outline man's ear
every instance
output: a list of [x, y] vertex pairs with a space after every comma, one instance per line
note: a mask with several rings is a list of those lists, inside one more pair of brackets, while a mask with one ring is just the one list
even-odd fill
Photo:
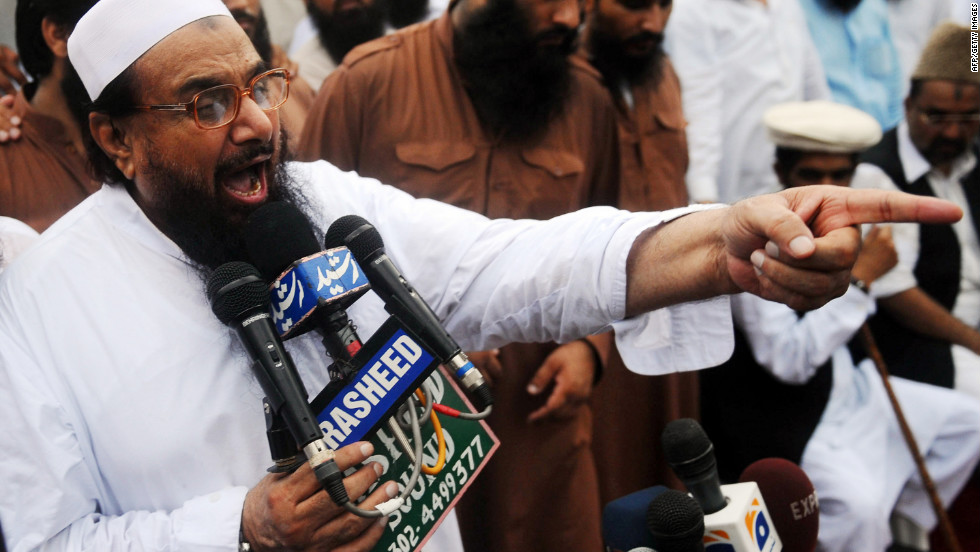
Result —
[[89, 124], [91, 134], [96, 143], [114, 163], [123, 175], [129, 180], [133, 180], [135, 176], [135, 167], [131, 141], [132, 134], [126, 132], [124, 125], [115, 125], [111, 117], [103, 113], [92, 112], [89, 116]]
[[47, 46], [56, 57], [64, 58], [68, 58], [67, 47], [67, 40], [70, 33], [71, 29], [64, 25], [57, 24], [47, 17], [42, 19], [41, 26], [42, 35]]

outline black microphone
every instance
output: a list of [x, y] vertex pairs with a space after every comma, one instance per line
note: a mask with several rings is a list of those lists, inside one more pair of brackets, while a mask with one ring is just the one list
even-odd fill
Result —
[[345, 243], [366, 274], [374, 290], [384, 301], [386, 310], [398, 319], [406, 330], [434, 353], [441, 363], [453, 370], [467, 391], [473, 393], [481, 409], [493, 404], [491, 392], [482, 375], [467, 358], [459, 346], [443, 327], [433, 311], [386, 255], [382, 238], [376, 228], [360, 216], [348, 215], [336, 220], [329, 228], [325, 240], [326, 244]]
[[668, 489], [651, 500], [647, 510], [647, 527], [652, 537], [653, 548], [658, 552], [703, 552], [705, 548], [703, 540], [705, 532], [704, 514], [697, 502], [688, 494], [672, 489]]
[[210, 276], [207, 283], [207, 295], [214, 313], [221, 322], [234, 328], [252, 361], [252, 369], [267, 397], [269, 406], [282, 416], [296, 443], [302, 447], [318, 479], [336, 501], [340, 494], [336, 487], [343, 491], [343, 477], [334, 461], [334, 452], [327, 447], [316, 418], [307, 402], [307, 393], [294, 365], [271, 321], [268, 289], [255, 267], [245, 262], [229, 262], [218, 267]]
[[661, 444], [667, 461], [675, 473], [694, 497], [705, 514], [711, 514], [724, 508], [727, 503], [722, 490], [712, 443], [698, 422], [688, 417], [672, 421], [665, 426], [661, 438]]
[[[294, 205], [284, 202], [268, 202], [257, 209], [248, 217], [244, 233], [244, 240], [249, 256], [266, 281], [273, 282], [291, 266], [310, 256], [320, 253], [321, 249], [313, 231], [312, 225], [305, 215]], [[339, 379], [346, 379], [354, 371], [349, 362], [362, 345], [353, 322], [349, 319], [346, 308], [362, 294], [357, 294], [340, 301], [320, 301], [307, 322], [292, 332], [286, 339], [302, 334], [315, 328], [320, 332], [325, 349], [337, 364], [331, 368], [331, 372], [339, 375]], [[342, 242], [336, 246], [343, 246]]]
[[704, 542], [707, 550], [728, 550], [732, 552], [778, 552], [784, 548], [777, 532], [772, 530], [769, 513], [758, 486], [754, 482], [739, 483], [722, 486], [720, 483], [713, 445], [699, 423], [692, 419], [685, 418], [669, 422], [662, 433], [662, 444], [667, 461], [700, 506], [704, 515]]

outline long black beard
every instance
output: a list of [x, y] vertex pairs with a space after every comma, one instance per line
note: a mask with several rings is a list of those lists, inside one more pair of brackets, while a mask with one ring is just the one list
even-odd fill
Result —
[[429, 0], [387, 0], [385, 3], [385, 9], [389, 23], [394, 27], [399, 29], [412, 24], [419, 22], [427, 15], [429, 7]]
[[361, 44], [380, 37], [384, 34], [384, 11], [377, 3], [365, 4], [360, 8], [347, 10], [339, 13], [329, 14], [315, 6], [315, 3], [309, 3], [308, 12], [318, 31], [318, 37], [321, 43], [335, 63], [339, 65], [350, 50]]
[[861, 2], [863, 0], [826, 0], [827, 3], [833, 8], [845, 14], [847, 14], [854, 10]]
[[[624, 40], [615, 38], [599, 28], [594, 28], [589, 38], [588, 47], [590, 60], [608, 82], [618, 84], [624, 82], [633, 85], [642, 84], [656, 89], [661, 79], [664, 56], [662, 46], [663, 34], [649, 33], [642, 33]], [[624, 53], [630, 41], [642, 41], [647, 39], [657, 40], [656, 46], [648, 55], [637, 57]]]
[[[244, 206], [226, 197], [221, 190], [209, 189], [205, 178], [179, 162], [157, 161], [151, 154], [149, 165], [152, 180], [162, 184], [160, 198], [149, 215], [160, 230], [176, 243], [203, 275], [228, 261], [249, 261], [242, 234], [247, 217], [258, 206]], [[281, 157], [273, 163], [273, 170], [268, 182], [268, 201], [288, 201], [308, 213], [311, 204], [287, 172], [284, 161]], [[259, 155], [273, 153], [274, 147], [270, 144], [244, 150], [219, 164], [214, 177], [217, 183], [234, 168]], [[285, 151], [286, 133], [282, 131], [279, 152]]]
[[527, 14], [511, 0], [491, 0], [487, 5], [472, 13], [454, 36], [455, 61], [479, 117], [490, 133], [507, 141], [529, 140], [539, 135], [562, 109], [568, 96], [571, 83], [568, 56], [575, 47], [576, 33], [574, 29], [555, 28], [546, 32], [545, 36], [561, 36], [563, 40], [560, 47], [543, 47], [538, 43], [542, 36], [532, 36]]

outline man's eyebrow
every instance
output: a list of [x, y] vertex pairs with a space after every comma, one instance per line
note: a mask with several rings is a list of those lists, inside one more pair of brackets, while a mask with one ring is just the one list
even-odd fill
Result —
[[[185, 98], [189, 101], [190, 97], [202, 91], [213, 87], [232, 83], [223, 82], [212, 76], [203, 76], [189, 79], [178, 89], [178, 97]], [[262, 60], [255, 63], [252, 69], [249, 73], [249, 80], [255, 76], [271, 69], [269, 62]]]
[[178, 90], [178, 97], [190, 100], [190, 97], [206, 89], [221, 85], [226, 83], [219, 82], [215, 77], [206, 76], [208, 77], [198, 77], [187, 80]]
[[254, 65], [250, 75], [250, 79], [262, 73], [270, 70], [273, 68], [270, 63], [264, 60], [260, 60]]

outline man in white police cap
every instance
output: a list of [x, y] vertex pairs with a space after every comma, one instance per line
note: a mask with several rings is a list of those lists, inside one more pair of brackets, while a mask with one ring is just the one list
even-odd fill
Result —
[[[768, 457], [786, 458], [799, 464], [809, 476], [819, 498], [819, 510], [797, 514], [819, 515], [819, 549], [828, 552], [882, 552], [894, 540], [893, 550], [926, 550], [929, 542], [921, 540], [936, 523], [929, 498], [919, 482], [913, 457], [907, 449], [879, 375], [867, 354], [852, 354], [847, 345], [875, 308], [874, 283], [898, 262], [888, 227], [877, 226], [869, 232], [852, 271], [853, 283], [843, 296], [805, 314], [753, 295], [739, 294], [731, 298], [737, 340], [733, 357], [720, 368], [702, 372], [702, 422], [715, 443], [721, 475], [733, 481], [751, 462]], [[784, 186], [795, 187], [825, 184], [848, 186], [859, 167], [858, 154], [880, 141], [881, 126], [869, 115], [849, 106], [824, 101], [781, 104], [768, 109], [763, 121], [776, 150], [775, 170]], [[957, 495], [980, 457], [980, 409], [969, 398], [945, 389], [897, 378], [890, 379], [941, 496], [947, 504]], [[903, 527], [893, 540], [892, 523]]]
[[[725, 207], [633, 214], [608, 208], [586, 210], [549, 221], [494, 221], [431, 201], [423, 201], [324, 163], [284, 164], [284, 137], [276, 110], [288, 95], [285, 73], [266, 66], [220, 0], [103, 0], [79, 21], [68, 43], [69, 55], [91, 98], [92, 163], [107, 184], [60, 220], [0, 278], [0, 381], [9, 380], [11, 400], [0, 401], [0, 514], [10, 547], [17, 552], [34, 548], [102, 550], [370, 550], [384, 529], [384, 521], [357, 517], [332, 503], [307, 465], [291, 474], [269, 474], [260, 391], [233, 334], [212, 315], [201, 282], [201, 271], [244, 256], [240, 242], [242, 222], [256, 206], [278, 197], [298, 204], [321, 230], [339, 217], [353, 212], [377, 223], [389, 254], [466, 350], [485, 350], [513, 340], [569, 340], [614, 326], [625, 362], [652, 370], [691, 369], [717, 364], [728, 354], [731, 334], [727, 299], [702, 300], [743, 289], [802, 308], [814, 308], [843, 291], [860, 240], [852, 224], [895, 218], [949, 223], [961, 213], [945, 201], [874, 191], [839, 193], [828, 187], [788, 191]], [[321, 346], [309, 335], [288, 342], [306, 388], [315, 393], [328, 383]], [[379, 301], [363, 298], [349, 310], [365, 335], [383, 319]], [[351, 498], [363, 495], [377, 477], [376, 464], [368, 463], [344, 479]], [[354, 443], [335, 452], [338, 466], [344, 470], [371, 456], [370, 447]], [[360, 507], [370, 509], [395, 491], [388, 485], [374, 490]]]

